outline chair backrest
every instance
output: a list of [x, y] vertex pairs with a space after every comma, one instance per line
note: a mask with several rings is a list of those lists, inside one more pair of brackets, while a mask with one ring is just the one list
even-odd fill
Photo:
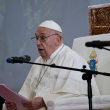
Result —
[[[95, 53], [97, 55], [96, 62], [97, 60], [99, 61], [94, 63], [98, 63], [94, 66], [97, 66], [97, 71], [101, 72], [105, 72], [110, 73], [110, 51], [109, 51], [102, 49], [98, 49], [90, 47], [86, 47], [85, 44], [87, 42], [98, 40], [103, 41], [110, 41], [110, 34], [102, 34], [100, 35], [96, 35], [92, 36], [82, 37], [74, 39], [73, 44], [73, 45], [72, 49], [74, 50], [82, 56], [88, 63], [89, 64], [91, 59], [90, 58], [92, 57], [88, 57], [93, 55], [95, 54], [92, 54], [95, 50]], [[103, 95], [110, 95], [110, 77], [101, 75], [97, 75], [96, 78], [95, 76], [96, 82], [98, 86], [99, 90], [102, 96]], [[110, 49], [109, 45], [108, 47], [105, 48], [109, 48]]]
[[89, 35], [94, 35], [103, 34], [110, 33], [110, 16], [109, 18], [110, 12], [110, 3], [105, 3], [107, 4], [102, 4], [90, 6], [88, 7], [89, 17]]

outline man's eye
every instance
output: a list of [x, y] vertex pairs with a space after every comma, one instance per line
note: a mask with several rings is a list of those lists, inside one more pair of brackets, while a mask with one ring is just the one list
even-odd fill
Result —
[[44, 40], [45, 38], [46, 37], [41, 37], [41, 40]]

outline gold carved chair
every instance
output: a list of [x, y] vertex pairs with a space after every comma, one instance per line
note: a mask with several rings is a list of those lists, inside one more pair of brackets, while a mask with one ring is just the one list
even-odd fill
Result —
[[106, 3], [108, 4], [103, 4], [90, 6], [88, 7], [89, 17], [89, 35], [94, 35], [103, 34], [110, 33], [110, 3]]

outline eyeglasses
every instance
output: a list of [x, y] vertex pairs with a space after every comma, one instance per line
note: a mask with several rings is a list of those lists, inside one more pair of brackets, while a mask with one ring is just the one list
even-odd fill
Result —
[[39, 41], [44, 42], [45, 42], [47, 38], [54, 35], [59, 35], [57, 34], [54, 34], [50, 35], [46, 37], [43, 36], [39, 37], [32, 37], [31, 39], [35, 44], [39, 39]]

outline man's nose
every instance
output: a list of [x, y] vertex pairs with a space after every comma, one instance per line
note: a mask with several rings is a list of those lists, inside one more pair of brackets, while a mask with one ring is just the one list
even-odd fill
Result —
[[42, 42], [38, 39], [36, 43], [36, 45], [40, 45], [41, 43]]

